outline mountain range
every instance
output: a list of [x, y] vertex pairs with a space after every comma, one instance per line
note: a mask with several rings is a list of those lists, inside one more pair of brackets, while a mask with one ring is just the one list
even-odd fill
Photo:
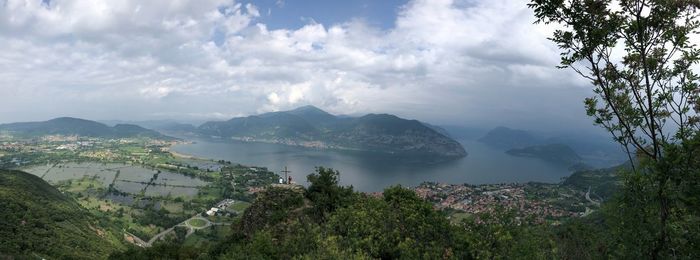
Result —
[[61, 117], [46, 121], [34, 122], [23, 122], [4, 124], [0, 124], [0, 131], [5, 131], [22, 136], [29, 136], [27, 137], [46, 135], [75, 135], [88, 137], [115, 138], [144, 137], [166, 139], [173, 139], [156, 131], [144, 128], [140, 126], [131, 124], [118, 124], [112, 127], [106, 125], [95, 121], [69, 117]]
[[505, 127], [496, 127], [482, 136], [478, 141], [492, 147], [516, 156], [536, 157], [548, 161], [566, 165], [578, 165], [582, 161], [589, 166], [597, 167], [609, 167], [613, 165], [618, 165], [626, 160], [626, 154], [622, 152], [619, 144], [607, 138], [592, 134], [574, 133], [553, 133], [535, 132]]
[[233, 118], [226, 121], [216, 121], [206, 122], [197, 128], [197, 133], [204, 136], [250, 141], [274, 143], [301, 146], [350, 150], [373, 151], [393, 154], [431, 156], [442, 158], [457, 158], [466, 156], [466, 152], [460, 143], [449, 137], [444, 129], [414, 120], [403, 119], [389, 114], [369, 114], [358, 117], [335, 116], [313, 106], [305, 106], [289, 111], [273, 112], [250, 116]]

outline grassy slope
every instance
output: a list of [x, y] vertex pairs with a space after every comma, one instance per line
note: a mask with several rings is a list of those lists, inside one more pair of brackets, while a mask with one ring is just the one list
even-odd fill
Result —
[[98, 220], [76, 202], [36, 176], [20, 171], [0, 170], [0, 221], [0, 253], [0, 259], [2, 255], [19, 256], [36, 256], [52, 258], [72, 258], [93, 259], [104, 258], [114, 251], [124, 249], [120, 236], [115, 234], [108, 229], [101, 228]]

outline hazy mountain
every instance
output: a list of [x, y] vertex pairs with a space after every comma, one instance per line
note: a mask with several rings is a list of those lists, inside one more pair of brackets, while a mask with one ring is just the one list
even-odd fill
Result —
[[122, 233], [116, 234], [110, 229], [101, 227], [98, 219], [93, 216], [72, 199], [64, 195], [58, 190], [40, 178], [24, 172], [0, 169], [0, 235], [0, 254], [5, 257], [21, 259], [43, 258], [68, 259], [98, 259], [105, 258], [112, 252], [124, 249], [124, 245], [117, 242], [122, 240]]
[[540, 141], [534, 135], [527, 131], [515, 129], [511, 129], [506, 127], [498, 127], [489, 131], [486, 135], [479, 139], [479, 141], [491, 146], [507, 150], [514, 148], [520, 148], [528, 146], [537, 145]]
[[247, 137], [259, 139], [295, 139], [307, 141], [311, 140], [321, 132], [308, 122], [299, 116], [284, 112], [274, 112], [258, 115], [231, 119], [227, 121], [218, 121], [208, 122], [198, 127], [199, 133], [212, 136], [229, 137]]
[[114, 120], [102, 120], [101, 123], [112, 126], [120, 124], [128, 124], [137, 125], [147, 129], [155, 130], [161, 132], [169, 133], [170, 132], [180, 133], [195, 132], [197, 127], [191, 123], [185, 123], [173, 120], [154, 120], [136, 121]]
[[293, 110], [287, 111], [286, 113], [300, 117], [307, 121], [308, 123], [316, 125], [323, 125], [327, 124], [332, 123], [338, 119], [337, 117], [318, 108], [314, 106], [309, 105], [307, 106], [300, 107]]
[[453, 138], [452, 134], [446, 129], [440, 126], [429, 124], [430, 123], [420, 122], [423, 124], [427, 127], [447, 137]]
[[484, 136], [489, 130], [485, 128], [470, 126], [443, 125], [438, 126], [447, 131], [450, 137], [457, 139], [464, 140], [476, 140]]
[[608, 167], [620, 164], [629, 159], [619, 143], [615, 142], [608, 136], [589, 135], [570, 133], [565, 135], [560, 135], [543, 140], [543, 143], [559, 143], [568, 145], [588, 163], [597, 168], [602, 167]]
[[552, 163], [569, 166], [573, 166], [582, 162], [582, 158], [572, 149], [568, 146], [564, 144], [548, 144], [546, 145], [542, 145], [530, 146], [522, 148], [517, 148], [511, 149], [505, 152], [511, 155], [523, 157], [529, 157], [538, 158]]
[[313, 106], [306, 106], [289, 111], [267, 113], [259, 115], [236, 118], [227, 121], [207, 122], [198, 128], [199, 133], [203, 135], [252, 141], [269, 142], [314, 147], [374, 151], [400, 154], [423, 155], [430, 155], [453, 158], [466, 156], [466, 152], [459, 143], [416, 120], [408, 120], [386, 114], [371, 114], [360, 117], [337, 117]]
[[74, 135], [90, 137], [113, 138], [140, 137], [163, 138], [172, 138], [163, 135], [156, 131], [147, 129], [136, 125], [128, 124], [119, 124], [112, 127], [93, 121], [83, 119], [67, 117], [62, 117], [46, 121], [36, 122], [24, 122], [5, 124], [0, 125], [0, 130], [8, 131], [18, 135], [29, 136], [35, 136], [59, 134], [62, 135]]
[[165, 132], [167, 133], [170, 132], [183, 132], [188, 133], [197, 131], [197, 127], [191, 124], [183, 123], [171, 123], [169, 124], [165, 124], [152, 129]]

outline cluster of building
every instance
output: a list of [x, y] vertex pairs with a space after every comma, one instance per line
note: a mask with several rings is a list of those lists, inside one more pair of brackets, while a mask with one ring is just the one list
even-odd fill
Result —
[[526, 184], [497, 184], [479, 185], [424, 183], [413, 189], [419, 196], [433, 203], [436, 208], [441, 209], [452, 209], [472, 214], [487, 213], [491, 213], [500, 208], [509, 210], [513, 210], [521, 217], [532, 217], [537, 222], [543, 222], [547, 220], [580, 216], [583, 212], [576, 212], [565, 209], [550, 203], [547, 199], [536, 196], [526, 194]]
[[75, 142], [79, 139], [77, 135], [72, 135], [68, 136], [62, 135], [44, 135], [46, 136], [42, 136], [41, 139], [42, 141], [53, 142]]
[[211, 208], [210, 210], [206, 211], [206, 215], [211, 216], [220, 215], [225, 214], [226, 215], [230, 214], [225, 210], [236, 201], [232, 200], [234, 199], [225, 199], [221, 201], [220, 201], [216, 206]]

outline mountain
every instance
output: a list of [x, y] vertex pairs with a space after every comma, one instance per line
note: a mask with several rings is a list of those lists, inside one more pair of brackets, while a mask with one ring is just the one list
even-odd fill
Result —
[[8, 131], [17, 134], [27, 136], [35, 136], [59, 134], [62, 135], [74, 135], [90, 137], [113, 138], [144, 137], [170, 139], [172, 138], [163, 135], [156, 131], [147, 129], [133, 124], [118, 124], [113, 127], [97, 122], [83, 119], [67, 117], [62, 117], [46, 121], [36, 122], [25, 122], [5, 124], [0, 124], [0, 130]]
[[488, 129], [484, 129], [477, 126], [467, 126], [445, 125], [441, 125], [440, 128], [445, 130], [449, 135], [451, 137], [460, 140], [476, 140], [484, 136], [488, 131]]
[[605, 168], [620, 164], [628, 160], [627, 156], [620, 144], [612, 140], [611, 137], [592, 134], [585, 134], [568, 133], [550, 137], [543, 141], [545, 143], [557, 143], [566, 144], [579, 154], [587, 163], [596, 168]]
[[300, 117], [305, 120], [311, 124], [318, 125], [322, 125], [333, 122], [337, 119], [335, 116], [314, 106], [309, 105], [307, 106], [300, 107], [293, 110], [287, 111], [288, 114], [294, 115]]
[[429, 124], [430, 123], [420, 122], [423, 124], [427, 127], [447, 137], [453, 138], [452, 134], [446, 129], [440, 126]]
[[159, 125], [149, 129], [160, 131], [167, 134], [168, 133], [172, 132], [177, 133], [191, 133], [196, 132], [197, 128], [197, 127], [191, 124], [183, 123], [182, 123], [173, 122], [165, 124]]
[[196, 130], [196, 126], [191, 123], [185, 123], [173, 120], [148, 120], [136, 121], [114, 120], [102, 120], [98, 122], [108, 125], [112, 126], [120, 124], [126, 124], [137, 125], [147, 129], [155, 130], [161, 132], [166, 132], [183, 133], [192, 132]]
[[542, 145], [530, 146], [522, 148], [517, 148], [511, 149], [505, 152], [511, 155], [523, 157], [530, 157], [537, 158], [557, 164], [569, 166], [573, 166], [581, 163], [582, 159], [575, 151], [568, 146], [563, 144], [548, 144], [546, 145]]
[[201, 135], [235, 139], [240, 140], [265, 142], [312, 147], [370, 151], [375, 151], [385, 153], [407, 155], [427, 155], [442, 158], [456, 158], [466, 156], [465, 150], [459, 143], [447, 136], [438, 132], [420, 121], [403, 119], [393, 115], [385, 114], [370, 114], [360, 117], [338, 117], [312, 106], [305, 106], [290, 111], [274, 112], [245, 117], [235, 118], [225, 121], [208, 122], [198, 127], [198, 131]]
[[117, 235], [110, 229], [102, 228], [98, 219], [93, 216], [76, 202], [38, 177], [21, 171], [5, 170], [0, 170], [0, 226], [0, 257], [11, 259], [15, 258], [22, 259], [38, 258], [63, 259], [97, 259], [106, 258], [110, 253], [125, 249], [123, 244], [116, 241], [121, 241], [121, 235]]
[[514, 148], [520, 148], [533, 145], [538, 144], [539, 140], [533, 135], [529, 132], [524, 130], [512, 129], [505, 127], [498, 127], [491, 130], [484, 136], [477, 141], [479, 141], [488, 145], [498, 148], [506, 150]]
[[308, 122], [299, 116], [284, 112], [274, 112], [260, 115], [239, 118], [235, 118], [222, 122], [208, 122], [198, 127], [199, 132], [205, 135], [224, 137], [233, 137], [263, 139], [267, 140], [280, 139], [291, 139], [308, 141], [312, 140], [312, 136], [317, 136], [320, 132]]

